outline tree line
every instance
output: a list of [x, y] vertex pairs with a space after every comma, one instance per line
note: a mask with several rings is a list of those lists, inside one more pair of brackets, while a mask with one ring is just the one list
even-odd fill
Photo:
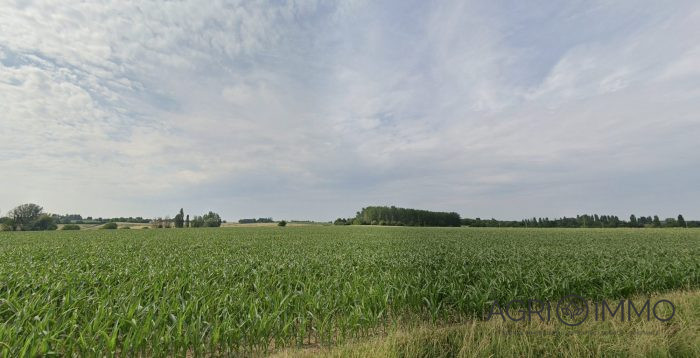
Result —
[[27, 203], [18, 206], [8, 212], [6, 216], [0, 218], [0, 230], [7, 231], [27, 231], [56, 230], [59, 224], [63, 225], [62, 230], [80, 230], [79, 224], [105, 224], [103, 228], [108, 229], [117, 229], [117, 222], [136, 223], [148, 223], [154, 228], [167, 228], [174, 227], [178, 228], [219, 227], [224, 222], [218, 213], [210, 211], [204, 215], [194, 216], [190, 221], [190, 215], [185, 215], [182, 207], [172, 220], [168, 215], [164, 218], [146, 219], [139, 217], [130, 217], [100, 218], [94, 219], [90, 217], [84, 218], [78, 214], [59, 215], [46, 213], [41, 206], [31, 203]]
[[256, 218], [246, 219], [242, 219], [238, 220], [238, 223], [243, 224], [263, 223], [274, 223], [274, 220], [270, 217], [266, 218], [260, 218], [254, 219]]
[[58, 229], [54, 218], [52, 215], [45, 213], [43, 207], [32, 203], [20, 205], [9, 211], [5, 217], [0, 218], [0, 229], [4, 231], [29, 231], [52, 230]]
[[173, 227], [178, 228], [189, 228], [212, 227], [220, 227], [223, 222], [219, 214], [212, 211], [200, 216], [193, 216], [191, 220], [189, 213], [186, 216], [182, 207], [172, 220], [169, 216], [156, 218], [150, 221], [152, 228], [169, 228]]
[[103, 224], [111, 222], [141, 223], [149, 223], [151, 219], [140, 217], [120, 217], [104, 218], [100, 217], [94, 218], [90, 216], [84, 218], [79, 214], [67, 214], [63, 215], [55, 214], [50, 214], [55, 220], [55, 224]]
[[461, 226], [460, 214], [453, 212], [438, 212], [416, 209], [381, 206], [369, 206], [358, 212], [355, 217], [346, 219], [340, 218], [336, 219], [334, 225], [380, 225], [403, 226], [425, 226], [448, 227], [456, 227]]
[[[380, 225], [403, 226], [444, 226], [497, 227], [579, 228], [614, 228], [623, 227], [640, 228], [644, 227], [659, 228], [696, 228], [700, 227], [700, 221], [686, 221], [683, 215], [662, 220], [657, 216], [641, 216], [631, 215], [628, 220], [623, 220], [614, 215], [585, 214], [574, 217], [548, 218], [532, 218], [520, 220], [505, 220], [473, 218], [461, 218], [456, 212], [439, 212], [390, 206], [369, 206], [356, 213], [355, 218], [339, 218], [334, 221], [334, 225]], [[90, 217], [84, 218], [78, 214], [59, 215], [46, 213], [42, 207], [32, 203], [20, 205], [9, 211], [6, 216], [0, 218], [0, 230], [15, 231], [56, 230], [61, 223], [65, 230], [76, 230], [80, 228], [77, 224], [102, 224], [116, 226], [116, 222], [149, 223], [152, 228], [182, 228], [219, 227], [224, 222], [218, 213], [210, 211], [203, 215], [194, 216], [190, 220], [190, 214], [185, 215], [182, 207], [172, 220], [169, 216], [150, 219], [140, 217], [97, 219]], [[272, 218], [260, 218], [256, 219], [241, 219], [238, 223], [269, 223], [274, 222]]]
[[658, 215], [650, 216], [641, 216], [631, 215], [628, 220], [623, 220], [614, 215], [583, 214], [575, 217], [564, 217], [552, 219], [546, 218], [534, 218], [512, 221], [506, 220], [471, 218], [465, 218], [461, 219], [461, 224], [465, 226], [476, 227], [532, 227], [555, 228], [614, 228], [623, 227], [638, 228], [649, 227], [654, 228], [669, 227], [681, 227], [685, 228], [696, 227], [700, 227], [700, 221], [686, 221], [683, 216], [679, 214], [676, 218], [668, 218], [661, 220]]

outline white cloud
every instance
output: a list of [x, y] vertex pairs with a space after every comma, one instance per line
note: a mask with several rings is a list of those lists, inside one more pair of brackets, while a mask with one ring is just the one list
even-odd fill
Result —
[[[672, 7], [657, 3], [607, 2], [507, 6], [485, 1], [411, 2], [339, 2], [111, 1], [95, 3], [49, 0], [19, 3], [0, 0], [0, 155], [3, 171], [0, 196], [11, 205], [26, 201], [39, 201], [50, 210], [98, 215], [160, 215], [184, 205], [194, 210], [218, 209], [227, 217], [266, 215], [324, 218], [351, 214], [361, 206], [377, 203], [419, 206], [485, 216], [571, 215], [596, 208], [626, 215], [631, 210], [657, 210], [662, 216], [682, 211], [690, 217], [700, 217], [690, 203], [700, 198], [699, 191], [689, 188], [682, 199], [674, 196], [667, 172], [678, 172], [684, 184], [699, 176], [696, 135], [700, 135], [698, 43], [700, 7], [691, 1]], [[582, 198], [571, 191], [590, 192]]]

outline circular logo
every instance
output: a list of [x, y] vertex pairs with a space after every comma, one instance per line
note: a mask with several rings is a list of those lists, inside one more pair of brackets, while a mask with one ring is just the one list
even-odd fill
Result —
[[564, 324], [570, 326], [577, 326], [584, 322], [587, 318], [589, 313], [588, 305], [586, 300], [580, 296], [576, 295], [569, 295], [560, 299], [557, 304], [556, 311], [557, 318]]

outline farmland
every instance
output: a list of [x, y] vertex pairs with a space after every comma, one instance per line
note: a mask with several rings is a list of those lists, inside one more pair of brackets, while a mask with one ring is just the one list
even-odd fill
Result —
[[282, 228], [269, 227], [0, 233], [0, 356], [131, 353], [158, 355], [245, 352], [261, 352], [314, 344], [329, 345], [381, 334], [399, 322], [452, 322], [481, 318], [493, 300], [506, 301], [518, 298], [554, 299], [573, 293], [592, 299], [614, 298], [700, 287], [700, 230], [666, 229], [535, 229], [348, 227], [303, 226]]

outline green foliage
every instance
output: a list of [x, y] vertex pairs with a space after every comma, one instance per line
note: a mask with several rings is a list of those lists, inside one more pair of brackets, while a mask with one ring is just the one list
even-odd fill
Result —
[[184, 218], [184, 211], [182, 207], [179, 212], [174, 218], [174, 224], [176, 228], [183, 228], [184, 226], [185, 221]]
[[526, 227], [533, 228], [537, 227], [548, 228], [607, 228], [630, 227], [634, 228], [649, 227], [675, 227], [679, 226], [690, 227], [700, 227], [700, 221], [681, 222], [682, 215], [679, 215], [679, 220], [672, 218], [668, 218], [662, 223], [657, 216], [652, 217], [650, 216], [642, 216], [638, 217], [634, 214], [630, 216], [629, 221], [625, 221], [620, 219], [614, 215], [583, 214], [575, 217], [566, 217], [551, 219], [547, 217], [543, 218], [538, 218], [524, 219], [519, 221], [499, 220], [495, 219], [465, 218], [461, 219], [461, 224], [465, 226], [476, 227]]
[[16, 229], [16, 225], [13, 219], [8, 217], [4, 217], [0, 218], [0, 231], [13, 231]]
[[57, 225], [55, 224], [54, 219], [52, 216], [46, 214], [42, 214], [37, 220], [33, 222], [31, 230], [36, 230], [40, 231], [45, 230], [55, 230], [57, 229]]
[[102, 226], [101, 229], [106, 229], [110, 230], [117, 229], [118, 227], [117, 223], [113, 222], [109, 222]]
[[275, 221], [270, 217], [266, 218], [262, 218], [254, 219], [256, 218], [246, 219], [242, 219], [238, 220], [238, 223], [243, 224], [262, 223], [272, 223]]
[[204, 220], [202, 216], [194, 216], [191, 222], [191, 227], [195, 228], [204, 227], [205, 224]]
[[[32, 203], [20, 205], [11, 210], [7, 215], [13, 220], [14, 230], [19, 230], [24, 231], [35, 230], [37, 221], [44, 213], [42, 207]], [[41, 225], [45, 225], [44, 221]]]
[[398, 223], [409, 226], [434, 226], [439, 227], [450, 226], [459, 227], [461, 223], [459, 214], [452, 212], [436, 212], [424, 210], [380, 206], [370, 206], [363, 209], [357, 213], [356, 218], [361, 224], [380, 225], [397, 225]]
[[572, 292], [591, 299], [609, 298], [700, 287], [700, 269], [696, 263], [700, 248], [700, 230], [612, 230], [436, 228], [375, 228], [348, 226], [310, 226], [279, 229], [263, 227], [251, 228], [187, 230], [121, 230], [110, 233], [100, 230], [85, 231], [78, 235], [62, 231], [18, 235], [0, 232], [0, 356], [249, 356], [276, 347], [328, 344], [378, 334], [401, 320], [422, 321], [471, 319], [482, 317], [493, 299], [503, 303], [516, 298], [557, 299]]
[[284, 220], [283, 220], [279, 222], [278, 223], [277, 225], [281, 227], [283, 227], [287, 225], [287, 222]]
[[207, 214], [203, 215], [202, 219], [204, 220], [204, 226], [207, 227], [220, 227], [222, 222], [221, 218], [220, 218], [219, 214], [209, 211]]
[[65, 224], [62, 228], [61, 230], [79, 230], [82, 228], [78, 225], [74, 224]]

